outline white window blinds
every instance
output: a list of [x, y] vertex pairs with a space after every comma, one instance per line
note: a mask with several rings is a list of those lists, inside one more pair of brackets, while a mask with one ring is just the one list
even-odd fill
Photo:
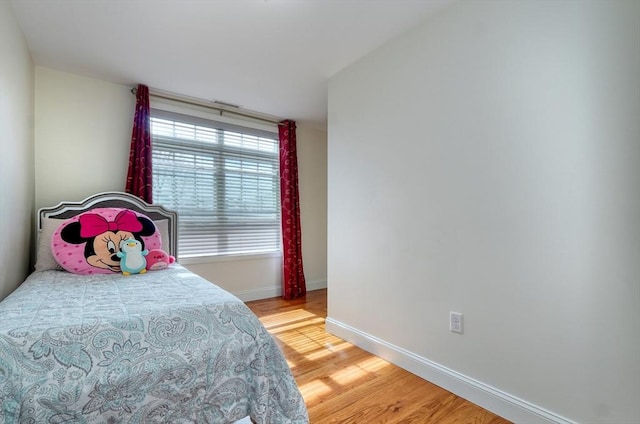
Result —
[[279, 154], [277, 133], [234, 125], [160, 110], [151, 109], [151, 125], [153, 156], [153, 201], [179, 213], [179, 247], [180, 257], [192, 257], [280, 252], [281, 234], [279, 189]]

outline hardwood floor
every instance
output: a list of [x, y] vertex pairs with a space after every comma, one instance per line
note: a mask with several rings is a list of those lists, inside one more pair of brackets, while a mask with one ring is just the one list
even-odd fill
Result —
[[324, 327], [326, 315], [326, 289], [308, 292], [305, 298], [289, 301], [277, 298], [247, 302], [248, 306], [260, 319], [276, 340], [285, 355], [307, 405], [311, 424], [340, 423], [442, 423], [505, 424], [509, 422], [453, 394], [336, 337], [325, 332]]

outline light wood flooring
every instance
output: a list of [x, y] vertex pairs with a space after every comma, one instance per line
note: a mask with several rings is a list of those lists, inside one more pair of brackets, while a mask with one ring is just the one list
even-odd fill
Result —
[[340, 423], [368, 424], [373, 423], [439, 423], [508, 424], [508, 421], [373, 355], [325, 332], [324, 327], [327, 306], [326, 289], [308, 292], [305, 298], [289, 301], [277, 298], [247, 302], [248, 306], [259, 318], [274, 337], [285, 355], [307, 405], [311, 424]]

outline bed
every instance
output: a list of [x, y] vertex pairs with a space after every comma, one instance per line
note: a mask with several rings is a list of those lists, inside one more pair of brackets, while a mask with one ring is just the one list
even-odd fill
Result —
[[308, 423], [305, 405], [284, 357], [271, 336], [253, 313], [236, 297], [174, 262], [166, 269], [125, 276], [120, 272], [86, 275], [74, 274], [63, 269], [50, 257], [51, 233], [61, 222], [78, 218], [81, 214], [104, 208], [119, 208], [149, 217], [155, 224], [164, 250], [177, 258], [177, 215], [157, 205], [150, 205], [128, 194], [112, 192], [97, 194], [79, 203], [67, 202], [38, 211], [37, 269], [16, 290], [0, 303], [0, 423], [229, 423], [249, 419], [256, 423]]

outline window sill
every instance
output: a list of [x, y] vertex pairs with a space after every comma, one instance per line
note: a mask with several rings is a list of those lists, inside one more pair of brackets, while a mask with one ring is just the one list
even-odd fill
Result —
[[258, 260], [276, 258], [282, 258], [282, 252], [274, 252], [272, 253], [248, 254], [220, 255], [189, 257], [179, 257], [178, 262], [183, 265], [196, 264], [220, 262], [252, 260]]

